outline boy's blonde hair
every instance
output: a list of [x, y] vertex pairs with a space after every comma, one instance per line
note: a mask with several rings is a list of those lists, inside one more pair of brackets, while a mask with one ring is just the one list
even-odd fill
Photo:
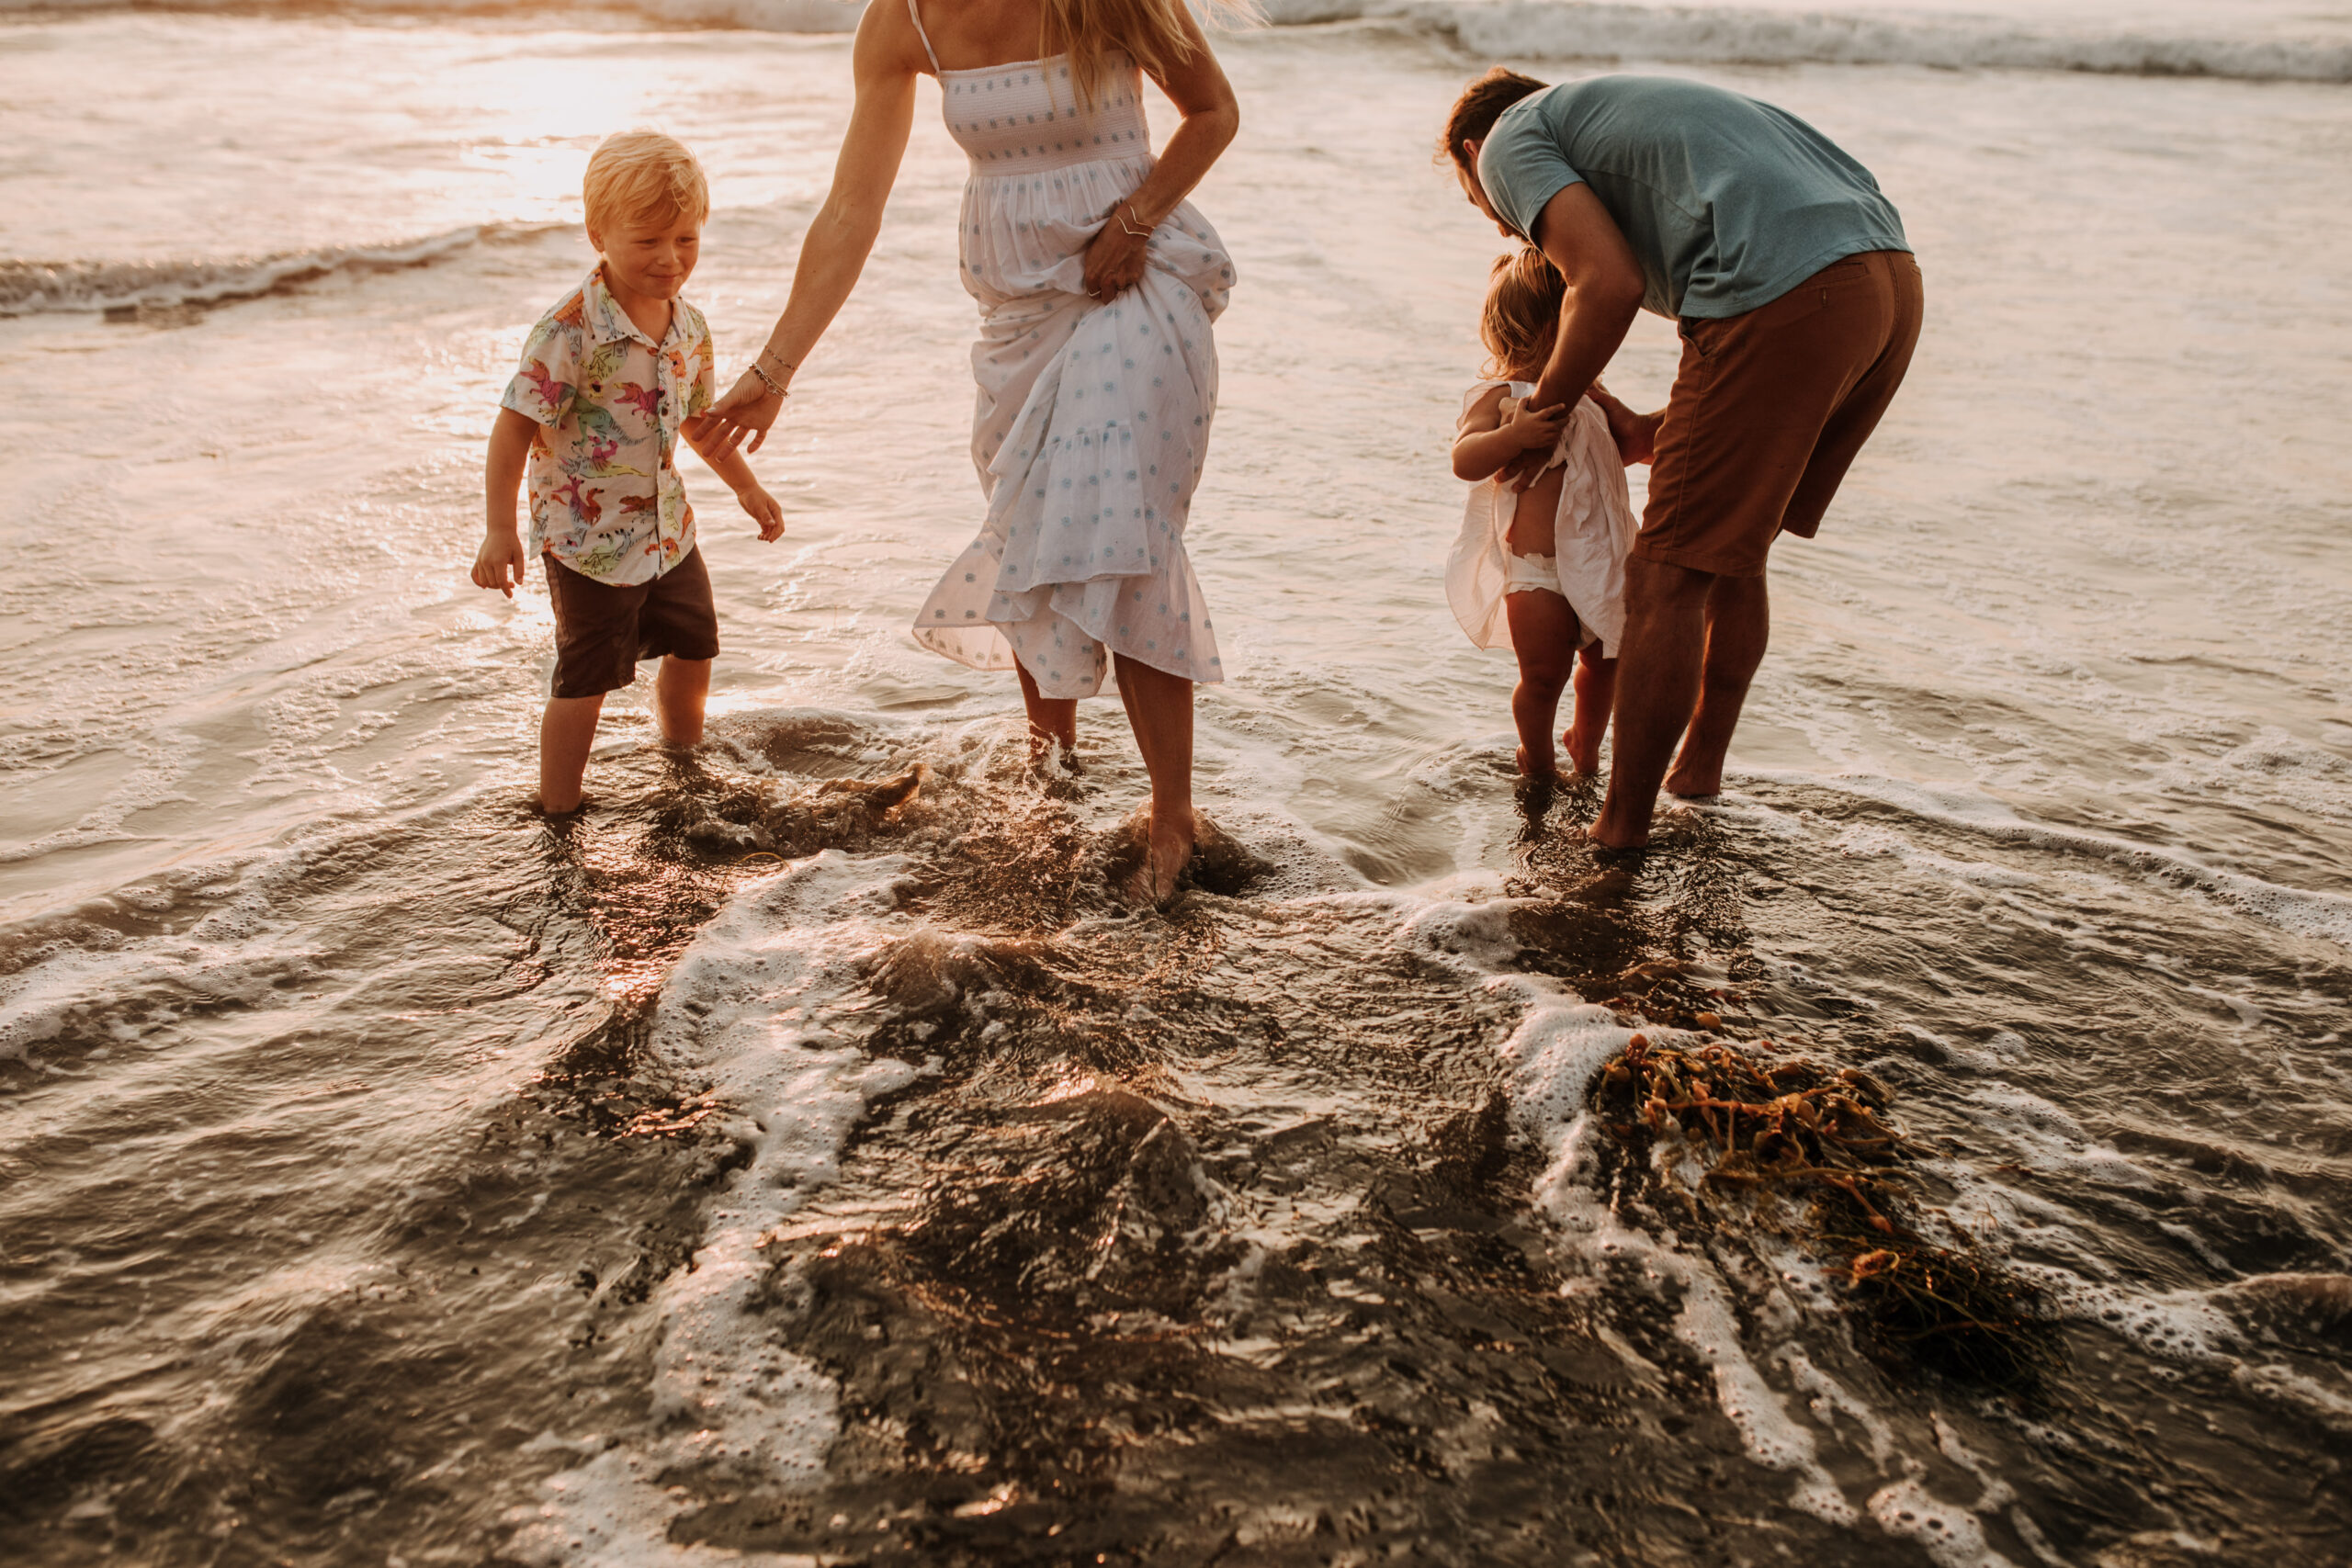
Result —
[[619, 225], [685, 218], [699, 221], [708, 217], [709, 198], [705, 175], [691, 152], [678, 141], [657, 132], [639, 129], [608, 136], [593, 152], [582, 182], [587, 227], [604, 232]]
[[1484, 373], [1492, 377], [1540, 367], [1549, 356], [1566, 293], [1565, 281], [1543, 254], [1531, 246], [1522, 246], [1496, 259], [1480, 322], [1481, 339], [1492, 356]]

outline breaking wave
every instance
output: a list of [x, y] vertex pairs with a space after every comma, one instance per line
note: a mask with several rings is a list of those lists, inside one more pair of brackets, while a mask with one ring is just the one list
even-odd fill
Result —
[[1456, 0], [1265, 0], [1270, 17], [1283, 25], [1381, 16], [1407, 19], [1452, 36], [1471, 52], [1500, 57], [1643, 61], [1698, 64], [1817, 63], [2039, 70], [2154, 76], [2192, 76], [2352, 83], [2352, 45], [2303, 39], [2245, 39], [2021, 28], [1993, 18], [1934, 20], [1815, 12], [1770, 14], [1740, 9], [1555, 3], [1460, 3]]
[[530, 235], [565, 224], [490, 224], [469, 226], [403, 243], [300, 250], [254, 258], [156, 261], [40, 261], [0, 258], [0, 318], [50, 312], [132, 312], [204, 307], [253, 299], [338, 274], [373, 272], [430, 265], [496, 240]]
[[[1769, 13], [1739, 8], [1582, 3], [1578, 0], [1259, 0], [1258, 9], [1276, 27], [1373, 19], [1398, 21], [1452, 38], [1470, 52], [1503, 58], [1623, 61], [1704, 65], [1823, 63], [2077, 72], [2108, 74], [2352, 83], [2352, 43], [2327, 39], [2170, 36], [2159, 32], [2022, 28], [1997, 17], [1925, 17], [1825, 12]], [[662, 26], [817, 34], [848, 31], [862, 13], [862, 0], [605, 0], [598, 9]], [[530, 8], [526, 0], [304, 0], [259, 8], [297, 13], [350, 11], [485, 16]], [[0, 0], [0, 12], [115, 9], [120, 1]], [[252, 11], [250, 0], [181, 0], [175, 6], [140, 7]]]

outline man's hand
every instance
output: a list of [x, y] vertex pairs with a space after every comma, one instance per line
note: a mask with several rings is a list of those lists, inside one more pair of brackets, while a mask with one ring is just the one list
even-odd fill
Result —
[[1627, 466], [1650, 463], [1654, 459], [1657, 435], [1664, 418], [1664, 411], [1646, 415], [1637, 413], [1615, 398], [1597, 392], [1596, 399], [1607, 420], [1612, 440], [1618, 450], [1622, 462]]
[[785, 535], [786, 524], [780, 503], [762, 487], [754, 482], [737, 492], [739, 502], [758, 525], [758, 536], [763, 542], [772, 542]]
[[1511, 407], [1504, 417], [1503, 427], [1517, 441], [1521, 452], [1539, 449], [1548, 455], [1555, 449], [1569, 418], [1570, 405], [1562, 404], [1549, 409], [1536, 409], [1531, 398]]
[[1532, 397], [1516, 404], [1500, 428], [1521, 444], [1521, 451], [1501, 468], [1497, 479], [1501, 487], [1515, 492], [1527, 490], [1553, 461], [1562, 433], [1566, 428], [1574, 406], [1568, 402], [1537, 410]]
[[480, 588], [499, 590], [510, 599], [525, 581], [527, 558], [516, 531], [510, 526], [503, 532], [493, 529], [487, 533], [471, 570], [471, 581]]

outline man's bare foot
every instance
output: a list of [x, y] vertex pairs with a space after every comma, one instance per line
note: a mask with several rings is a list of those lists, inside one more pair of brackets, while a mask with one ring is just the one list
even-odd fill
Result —
[[1580, 776], [1589, 776], [1598, 773], [1602, 736], [1598, 730], [1588, 737], [1573, 724], [1561, 737], [1562, 746], [1568, 757], [1574, 772]]
[[1596, 846], [1605, 849], [1634, 849], [1647, 846], [1650, 839], [1649, 810], [1641, 811], [1636, 820], [1634, 814], [1623, 810], [1613, 795], [1604, 800], [1602, 810], [1587, 830], [1587, 836]]
[[1685, 760], [1679, 760], [1665, 780], [1663, 787], [1666, 793], [1682, 798], [1702, 798], [1719, 795], [1722, 790], [1722, 765], [1719, 760], [1710, 766]]

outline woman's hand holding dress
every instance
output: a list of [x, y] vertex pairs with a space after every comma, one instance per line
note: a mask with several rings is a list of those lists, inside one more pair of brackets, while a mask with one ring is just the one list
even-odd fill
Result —
[[1123, 201], [1114, 208], [1086, 251], [1083, 263], [1084, 288], [1089, 297], [1107, 303], [1141, 281], [1147, 269], [1150, 230], [1131, 233], [1131, 228], [1138, 228], [1130, 201]]

